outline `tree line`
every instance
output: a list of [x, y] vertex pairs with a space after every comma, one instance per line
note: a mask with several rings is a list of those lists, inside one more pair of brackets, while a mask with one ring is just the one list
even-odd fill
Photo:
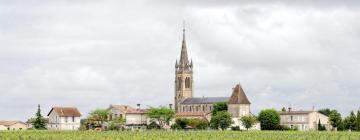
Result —
[[[233, 130], [239, 130], [241, 126], [232, 126], [233, 122], [231, 115], [228, 111], [227, 103], [225, 102], [214, 103], [210, 122], [203, 118], [176, 118], [174, 124], [170, 125], [170, 123], [175, 117], [175, 111], [166, 107], [150, 108], [146, 114], [150, 119], [150, 124], [146, 126], [149, 129], [162, 129], [167, 126], [173, 129], [196, 129], [200, 130], [209, 129], [224, 130], [230, 128]], [[97, 109], [90, 112], [87, 118], [81, 120], [81, 125], [80, 129], [84, 130], [100, 128], [102, 130], [124, 130], [126, 127], [126, 122], [125, 118], [119, 117], [109, 118], [111, 114], [108, 109]], [[279, 112], [274, 109], [264, 109], [259, 112], [258, 116], [249, 115], [241, 117], [239, 120], [244, 128], [249, 129], [259, 121], [262, 130], [295, 130], [296, 128], [291, 129], [285, 126], [280, 125], [280, 117]], [[317, 111], [329, 117], [329, 122], [333, 128], [333, 130], [337, 130], [341, 131], [345, 130], [356, 131], [360, 131], [360, 109], [356, 113], [352, 110], [349, 115], [344, 118], [342, 118], [340, 113], [336, 109], [322, 109]], [[46, 129], [46, 122], [41, 113], [40, 105], [37, 107], [36, 118], [32, 121], [33, 129], [42, 130]], [[325, 127], [318, 122], [318, 130], [325, 130]], [[283, 107], [282, 111], [284, 111]]]

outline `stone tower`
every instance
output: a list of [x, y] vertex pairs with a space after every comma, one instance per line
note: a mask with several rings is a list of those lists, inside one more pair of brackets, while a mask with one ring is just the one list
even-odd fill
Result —
[[179, 104], [185, 99], [194, 97], [193, 96], [193, 66], [192, 61], [189, 61], [188, 57], [186, 44], [185, 37], [185, 27], [183, 30], [183, 37], [181, 51], [180, 59], [179, 63], [176, 59], [175, 70], [175, 98], [174, 96], [175, 104], [174, 102], [175, 107], [175, 111], [178, 112], [180, 111], [179, 107], [180, 105]]
[[250, 115], [250, 104], [251, 104], [246, 95], [243, 89], [240, 84], [238, 84], [233, 88], [233, 92], [228, 102], [228, 110], [232, 116], [232, 117], [237, 118], [241, 118], [239, 117]]

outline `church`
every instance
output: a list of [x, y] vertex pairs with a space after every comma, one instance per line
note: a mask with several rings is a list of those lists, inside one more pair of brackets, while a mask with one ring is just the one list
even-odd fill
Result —
[[210, 121], [211, 113], [213, 109], [213, 104], [219, 102], [226, 102], [228, 105], [228, 110], [232, 117], [235, 125], [240, 125], [239, 119], [243, 116], [252, 115], [250, 111], [250, 102], [240, 84], [237, 84], [232, 90], [232, 94], [228, 97], [194, 97], [193, 92], [194, 88], [193, 85], [194, 81], [193, 76], [193, 70], [194, 66], [192, 60], [190, 62], [188, 57], [187, 48], [185, 37], [185, 29], [183, 29], [183, 36], [181, 49], [180, 60], [175, 62], [175, 92], [174, 103], [176, 115], [177, 117], [196, 118], [204, 118]]

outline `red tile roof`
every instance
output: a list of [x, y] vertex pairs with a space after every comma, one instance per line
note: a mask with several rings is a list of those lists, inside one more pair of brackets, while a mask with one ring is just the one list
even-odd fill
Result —
[[67, 116], [71, 116], [80, 117], [81, 115], [81, 114], [77, 108], [75, 107], [53, 107], [49, 112], [47, 116], [49, 116], [52, 111], [54, 111], [61, 117]]
[[0, 125], [6, 126], [10, 126], [16, 124], [17, 123], [19, 123], [26, 124], [20, 121], [11, 121], [5, 120], [1, 120], [0, 123]]
[[110, 105], [110, 108], [108, 109], [112, 109], [112, 108], [120, 111], [126, 114], [144, 114], [148, 111], [145, 109], [136, 109], [126, 105]]

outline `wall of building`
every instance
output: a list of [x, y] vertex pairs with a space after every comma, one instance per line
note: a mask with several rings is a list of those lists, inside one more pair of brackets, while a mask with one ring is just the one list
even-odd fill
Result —
[[2, 125], [0, 125], [0, 130], [7, 130], [7, 127]]
[[127, 125], [132, 124], [140, 125], [141, 124], [147, 124], [148, 117], [144, 114], [126, 114], [126, 123]]
[[213, 109], [213, 104], [182, 104], [184, 105], [180, 105], [180, 112], [211, 112]]
[[232, 116], [233, 117], [239, 118], [240, 117], [250, 115], [250, 105], [248, 104], [228, 104], [228, 111]]
[[320, 119], [320, 123], [325, 126], [327, 130], [330, 130], [329, 118], [326, 116], [318, 112], [315, 112], [315, 111], [309, 114], [309, 125], [310, 130], [317, 130], [318, 128], [318, 124]]
[[78, 130], [80, 126], [80, 117], [74, 117], [74, 121], [72, 116], [65, 117], [61, 117], [55, 112], [51, 112], [51, 114], [49, 116], [49, 122], [47, 126], [48, 129], [51, 130]]
[[280, 124], [286, 126], [290, 128], [297, 128], [299, 130], [310, 130], [309, 127], [310, 127], [308, 121], [309, 123], [309, 114], [303, 113], [305, 114], [288, 114], [280, 115]]
[[25, 123], [21, 123], [19, 122], [14, 124], [10, 126], [9, 125], [9, 130], [26, 130], [27, 128], [26, 124]]
[[303, 131], [312, 130], [318, 130], [318, 122], [320, 119], [321, 124], [325, 125], [326, 128], [329, 129], [329, 124], [328, 117], [322, 114], [315, 111], [312, 112], [299, 114], [293, 113], [295, 114], [284, 114], [280, 115], [281, 121], [280, 119], [280, 124], [283, 125], [285, 125], [291, 128], [295, 128], [295, 127], [299, 130]]

